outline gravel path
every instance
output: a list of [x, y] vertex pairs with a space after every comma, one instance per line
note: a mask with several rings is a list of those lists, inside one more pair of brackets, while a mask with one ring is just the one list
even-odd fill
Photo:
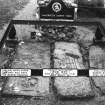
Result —
[[[18, 15], [17, 15], [12, 19], [21, 20], [35, 20], [36, 19], [35, 15], [36, 11], [35, 13], [37, 5], [37, 0], [30, 0], [30, 1], [23, 9], [19, 11]], [[7, 25], [6, 23], [1, 31], [0, 29], [0, 34], [1, 32], [0, 36], [0, 40], [1, 40], [6, 30], [9, 23], [7, 23]]]
[[19, 13], [14, 19], [21, 20], [35, 20], [36, 19], [35, 16], [37, 4], [37, 0], [30, 0], [30, 1], [23, 10], [22, 9]]

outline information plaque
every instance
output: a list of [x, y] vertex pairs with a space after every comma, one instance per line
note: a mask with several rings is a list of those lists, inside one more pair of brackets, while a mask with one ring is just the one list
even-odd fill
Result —
[[39, 16], [40, 14], [40, 19], [63, 19], [70, 20], [74, 20], [74, 16], [75, 8], [71, 6], [67, 6], [62, 0], [53, 0], [46, 6], [40, 6], [39, 12], [40, 10]]

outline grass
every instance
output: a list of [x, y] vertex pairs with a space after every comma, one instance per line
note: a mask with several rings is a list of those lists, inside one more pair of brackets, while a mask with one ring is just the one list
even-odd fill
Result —
[[24, 6], [25, 5], [30, 1], [28, 0], [0, 0], [0, 28], [1, 30], [4, 24], [9, 22], [18, 12], [18, 10], [21, 10]]

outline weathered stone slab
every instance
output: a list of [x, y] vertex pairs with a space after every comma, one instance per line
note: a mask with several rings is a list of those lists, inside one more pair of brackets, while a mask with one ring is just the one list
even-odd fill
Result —
[[[98, 46], [92, 46], [90, 49], [89, 53], [90, 61], [90, 66], [98, 69], [95, 70], [105, 70], [105, 53], [105, 49]], [[92, 77], [93, 81], [94, 80], [96, 87], [100, 88], [103, 93], [105, 93], [105, 77]], [[104, 69], [102, 69], [103, 67]]]
[[105, 48], [102, 48], [98, 46], [91, 46], [89, 52], [90, 66], [90, 67], [97, 68], [102, 68], [100, 69], [105, 68]]
[[56, 77], [55, 80], [54, 86], [57, 88], [58, 94], [65, 96], [66, 96], [73, 97], [71, 96], [80, 97], [93, 96], [94, 94], [91, 88], [91, 87], [90, 83], [89, 78], [85, 77]]
[[35, 43], [29, 42], [25, 42], [25, 43], [19, 46], [18, 46], [17, 50], [17, 54], [12, 64], [12, 68], [27, 68], [36, 69], [45, 68], [49, 68], [50, 66], [50, 45], [47, 43], [33, 42]]
[[[23, 68], [36, 69], [49, 68], [50, 66], [50, 47], [49, 47], [50, 45], [46, 43], [40, 43], [36, 42], [32, 43], [30, 41], [28, 42], [24, 42], [22, 45], [18, 46], [16, 56], [12, 64], [12, 68]], [[49, 81], [50, 83], [49, 77], [43, 78], [45, 77], [38, 77], [32, 76], [34, 77], [9, 77], [6, 86], [5, 84], [4, 93], [11, 94], [23, 95], [36, 96], [45, 96], [49, 94]]]
[[86, 67], [83, 65], [82, 54], [80, 52], [80, 48], [78, 44], [74, 43], [61, 42], [57, 42], [55, 43], [54, 58], [55, 56], [54, 63], [55, 61], [54, 66], [56, 68], [64, 68], [79, 69], [83, 69]]
[[94, 81], [96, 87], [100, 89], [103, 94], [105, 94], [105, 77], [92, 77], [92, 78]]
[[[55, 54], [54, 67], [57, 68], [67, 68], [71, 70], [74, 69], [84, 69], [85, 67], [85, 65], [83, 65], [82, 54], [80, 53], [80, 49], [78, 44], [74, 43], [60, 42], [56, 42], [55, 45], [54, 56]], [[85, 77], [55, 77], [55, 80], [54, 85], [57, 90], [57, 93], [64, 96], [68, 96], [72, 97], [70, 96], [80, 97], [93, 96], [94, 94], [91, 88], [91, 87], [90, 83], [89, 78]], [[57, 62], [58, 59], [60, 63], [61, 61], [61, 65], [60, 66]], [[67, 62], [62, 62], [63, 59], [67, 60], [65, 61]], [[67, 59], [69, 58], [69, 63]], [[73, 61], [74, 59], [74, 63]], [[64, 65], [66, 66], [63, 66]], [[71, 66], [68, 66], [69, 65]]]
[[49, 78], [47, 77], [48, 78], [40, 77], [10, 77], [8, 80], [6, 85], [4, 89], [2, 90], [4, 90], [3, 93], [10, 94], [22, 95], [33, 96], [48, 96], [49, 94]]

